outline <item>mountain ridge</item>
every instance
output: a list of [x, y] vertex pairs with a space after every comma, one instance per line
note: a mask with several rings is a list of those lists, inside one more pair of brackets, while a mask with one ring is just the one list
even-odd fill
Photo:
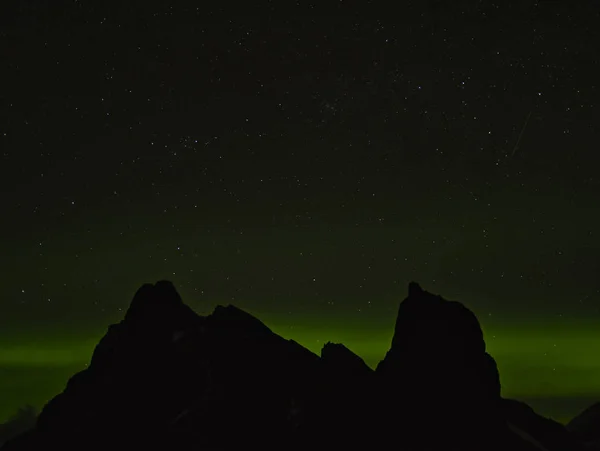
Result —
[[581, 443], [563, 426], [536, 414], [531, 408], [500, 397], [500, 376], [493, 357], [486, 352], [484, 336], [476, 316], [464, 305], [427, 292], [416, 282], [409, 283], [408, 296], [400, 304], [390, 348], [375, 370], [341, 343], [325, 343], [319, 356], [296, 342], [279, 336], [256, 317], [232, 305], [217, 306], [211, 315], [200, 316], [185, 304], [170, 281], [160, 281], [155, 284], [145, 284], [136, 292], [123, 320], [110, 326], [93, 351], [89, 367], [71, 377], [64, 391], [52, 399], [40, 413], [35, 428], [7, 443], [2, 450], [22, 451], [55, 445], [64, 449], [119, 449], [162, 446], [174, 449], [196, 446], [200, 449], [232, 449], [247, 446], [276, 449], [386, 448], [388, 443], [397, 443], [400, 449], [468, 449], [513, 450], [582, 451]]

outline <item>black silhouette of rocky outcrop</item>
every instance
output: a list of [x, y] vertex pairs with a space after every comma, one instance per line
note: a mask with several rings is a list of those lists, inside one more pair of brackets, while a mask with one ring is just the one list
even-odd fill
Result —
[[571, 420], [567, 425], [567, 429], [579, 440], [585, 444], [585, 449], [588, 451], [600, 451], [600, 403], [596, 403], [587, 408], [582, 412]]
[[282, 338], [253, 316], [233, 306], [218, 306], [210, 316], [199, 316], [184, 304], [171, 283], [163, 281], [139, 288], [123, 321], [110, 327], [94, 351], [89, 367], [71, 378], [64, 391], [49, 402], [42, 411], [33, 430], [9, 442], [2, 450], [15, 451], [46, 449], [78, 450], [171, 449], [225, 450], [252, 449], [275, 450], [338, 449], [578, 451], [582, 449], [572, 434], [559, 424], [538, 415], [526, 405], [500, 397], [500, 380], [494, 359], [486, 351], [483, 334], [475, 315], [460, 303], [446, 300], [423, 290], [417, 283], [410, 283], [408, 296], [400, 305], [390, 351], [374, 371], [342, 344], [326, 343], [319, 357], [292, 340]]
[[[377, 372], [383, 382], [384, 391], [382, 395], [401, 407], [403, 423], [408, 424], [407, 433], [415, 435], [414, 440], [434, 441], [431, 446], [438, 445], [437, 441], [446, 442], [468, 423], [473, 429], [471, 437], [476, 443], [485, 437], [499, 434], [495, 430], [501, 423], [497, 418], [497, 404], [500, 399], [500, 385], [495, 363], [485, 351], [485, 344], [482, 331], [475, 315], [460, 303], [446, 300], [423, 290], [415, 283], [410, 283], [408, 298], [400, 305], [391, 347], [387, 354], [377, 367]], [[440, 434], [428, 434], [432, 422], [441, 426]]]

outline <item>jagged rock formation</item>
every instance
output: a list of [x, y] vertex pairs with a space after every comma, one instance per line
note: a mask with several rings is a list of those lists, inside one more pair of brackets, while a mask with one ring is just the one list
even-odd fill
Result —
[[391, 348], [375, 372], [342, 344], [326, 343], [319, 357], [293, 341], [278, 336], [256, 318], [233, 306], [217, 307], [210, 316], [200, 317], [184, 304], [172, 284], [164, 281], [139, 288], [123, 321], [110, 327], [95, 349], [89, 367], [71, 378], [65, 390], [50, 401], [41, 413], [34, 430], [8, 443], [3, 450], [20, 451], [53, 448], [67, 450], [141, 449], [146, 448], [220, 450], [248, 448], [298, 450], [362, 449], [451, 450], [579, 451], [581, 448], [564, 427], [537, 415], [525, 405], [500, 398], [500, 377], [493, 358], [486, 352], [482, 331], [474, 314], [458, 302], [452, 302], [422, 290], [418, 284], [410, 283], [408, 296], [400, 305]]
[[[384, 396], [392, 399], [396, 405], [401, 406], [402, 422], [409, 425], [408, 433], [415, 435], [414, 440], [433, 440], [432, 446], [440, 445], [436, 441], [447, 442], [467, 424], [473, 426], [472, 439], [479, 442], [483, 437], [496, 435], [501, 423], [495, 417], [497, 413], [496, 405], [500, 399], [500, 385], [495, 363], [485, 351], [485, 344], [482, 331], [475, 315], [460, 303], [446, 300], [423, 290], [417, 283], [410, 283], [408, 298], [400, 305], [391, 347], [387, 354], [377, 367], [377, 372], [383, 382]], [[432, 423], [441, 425], [441, 434], [428, 434]]]

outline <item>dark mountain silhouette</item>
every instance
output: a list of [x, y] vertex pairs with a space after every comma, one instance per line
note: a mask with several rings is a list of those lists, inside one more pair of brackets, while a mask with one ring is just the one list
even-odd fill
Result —
[[[391, 347], [384, 359], [378, 365], [377, 372], [385, 388], [384, 396], [402, 407], [403, 423], [410, 424], [407, 432], [425, 440], [445, 440], [461, 431], [467, 423], [473, 427], [471, 438], [475, 441], [499, 434], [494, 429], [500, 427], [497, 404], [500, 400], [500, 384], [495, 362], [486, 352], [482, 331], [474, 314], [460, 303], [449, 301], [424, 291], [415, 283], [410, 283], [408, 298], [400, 305]], [[429, 434], [432, 421], [444, 429], [441, 434]], [[414, 390], [420, 386], [424, 390]]]
[[[573, 441], [573, 437], [563, 425], [555, 421], [536, 414], [532, 408], [523, 402], [509, 399], [502, 399], [501, 410], [503, 417], [508, 420], [510, 429], [517, 433], [518, 435], [538, 444], [541, 449], [571, 449]], [[582, 449], [579, 445], [577, 449]]]
[[475, 315], [460, 303], [446, 300], [423, 290], [417, 283], [409, 284], [409, 295], [400, 305], [391, 348], [375, 371], [342, 344], [326, 343], [319, 357], [292, 340], [282, 338], [253, 316], [233, 306], [218, 306], [210, 316], [199, 316], [184, 304], [171, 283], [164, 281], [139, 288], [122, 322], [111, 326], [94, 351], [89, 368], [71, 377], [64, 391], [49, 402], [42, 411], [33, 430], [7, 443], [2, 450], [15, 451], [46, 449], [76, 450], [173, 449], [223, 450], [254, 449], [272, 450], [341, 449], [575, 451], [584, 449], [563, 426], [536, 414], [528, 405], [500, 397], [500, 379], [494, 359], [486, 352], [482, 331]]
[[9, 420], [2, 424], [0, 424], [0, 447], [7, 441], [33, 428], [35, 424], [37, 416], [37, 412], [35, 408], [29, 405], [26, 405], [18, 410]]
[[600, 451], [600, 403], [596, 403], [586, 409], [581, 413], [572, 419], [566, 426], [569, 431], [585, 444], [585, 449], [589, 451]]

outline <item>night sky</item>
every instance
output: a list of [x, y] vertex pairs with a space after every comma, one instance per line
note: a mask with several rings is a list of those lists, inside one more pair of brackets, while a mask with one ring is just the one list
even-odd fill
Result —
[[63, 389], [68, 377], [88, 364], [94, 346], [110, 324], [120, 320], [141, 283], [172, 279], [186, 303], [206, 315], [218, 304], [234, 304], [258, 316], [275, 331], [316, 351], [327, 341], [342, 341], [373, 366], [388, 350], [398, 305], [412, 279], [429, 291], [464, 303], [480, 317], [489, 351], [498, 361], [504, 395], [528, 401], [539, 412], [564, 422], [600, 397], [600, 63], [600, 7], [591, 2], [398, 1], [390, 11], [379, 11], [367, 1], [297, 2], [260, 0], [242, 10], [226, 2], [108, 1], [103, 2], [22, 0], [2, 3], [0, 15], [0, 422], [28, 402], [39, 407]]

